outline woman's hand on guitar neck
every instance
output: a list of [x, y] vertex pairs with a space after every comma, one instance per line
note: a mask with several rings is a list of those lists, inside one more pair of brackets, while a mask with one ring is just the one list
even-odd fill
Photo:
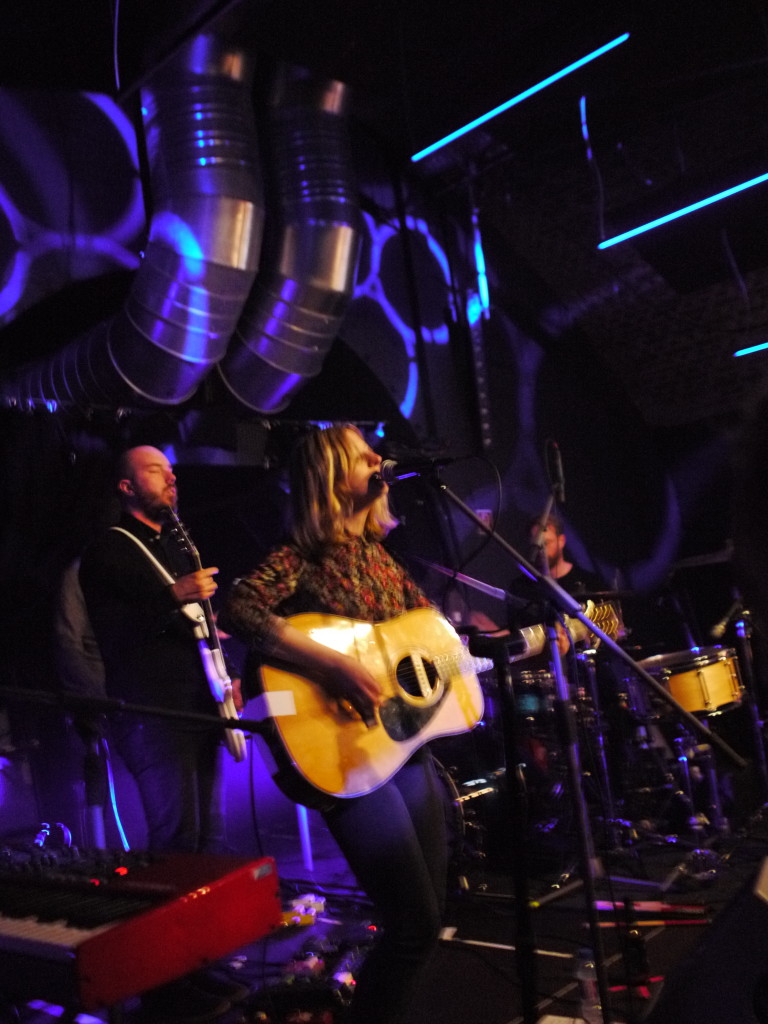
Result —
[[213, 577], [220, 571], [215, 566], [210, 568], [200, 569], [186, 575], [179, 577], [169, 589], [170, 589], [179, 604], [183, 604], [200, 600], [207, 600], [211, 598], [217, 589], [217, 585]]

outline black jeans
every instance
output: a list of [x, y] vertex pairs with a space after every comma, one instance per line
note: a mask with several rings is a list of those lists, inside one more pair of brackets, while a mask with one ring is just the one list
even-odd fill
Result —
[[446, 794], [428, 752], [423, 749], [386, 784], [366, 796], [340, 801], [323, 816], [360, 885], [373, 902], [383, 930], [359, 975], [349, 1017], [350, 1024], [392, 1024], [400, 1018], [437, 944], [444, 915], [447, 879]]
[[137, 784], [147, 826], [149, 851], [211, 852], [211, 811], [217, 768], [218, 730], [181, 730], [161, 719], [141, 719], [134, 715], [124, 714], [113, 719], [111, 730], [117, 749]]

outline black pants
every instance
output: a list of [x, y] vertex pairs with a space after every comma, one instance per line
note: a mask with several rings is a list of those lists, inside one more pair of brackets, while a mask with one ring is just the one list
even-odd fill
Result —
[[360, 971], [349, 1017], [350, 1024], [393, 1024], [402, 1016], [430, 958], [437, 945], [445, 907], [447, 865], [446, 796], [429, 753], [423, 750], [401, 769], [391, 781], [366, 796], [340, 801], [324, 816], [332, 834], [346, 858], [359, 883], [374, 904], [383, 931]]
[[148, 830], [148, 849], [155, 851], [196, 852], [211, 852], [211, 815], [214, 786], [216, 778], [219, 735], [216, 730], [181, 730], [160, 719], [153, 720], [125, 714], [116, 717], [111, 729], [117, 749], [137, 784]]

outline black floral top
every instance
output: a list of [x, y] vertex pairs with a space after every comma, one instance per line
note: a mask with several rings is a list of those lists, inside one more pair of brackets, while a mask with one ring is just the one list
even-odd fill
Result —
[[329, 613], [371, 622], [383, 621], [410, 609], [431, 606], [428, 598], [379, 542], [352, 537], [330, 547], [315, 559], [307, 559], [290, 542], [277, 547], [256, 570], [236, 581], [218, 620], [220, 627], [253, 645], [264, 654], [269, 654], [276, 636], [274, 616], [284, 617], [303, 612]]

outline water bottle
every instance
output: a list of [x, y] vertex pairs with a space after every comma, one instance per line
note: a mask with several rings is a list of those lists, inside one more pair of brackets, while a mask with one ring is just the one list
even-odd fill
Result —
[[574, 977], [578, 982], [579, 988], [579, 1017], [587, 1024], [602, 1024], [603, 1019], [594, 956], [591, 950], [587, 948], [582, 948], [575, 954]]

